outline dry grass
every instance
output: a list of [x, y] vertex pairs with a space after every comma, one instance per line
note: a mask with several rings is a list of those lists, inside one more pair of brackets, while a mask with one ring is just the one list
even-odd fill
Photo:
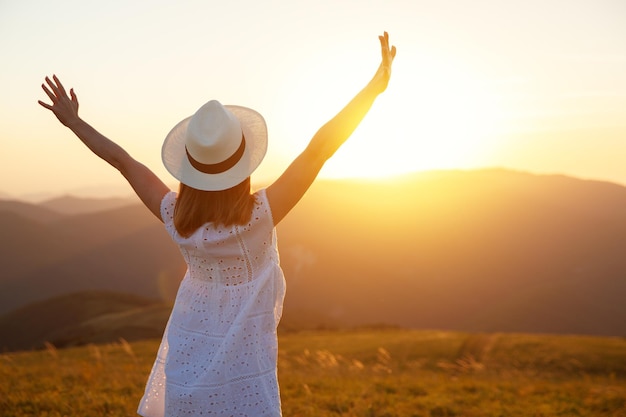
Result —
[[[348, 332], [318, 332], [285, 334], [280, 337], [279, 373], [284, 416], [289, 417], [357, 416], [362, 417], [422, 417], [462, 416], [471, 417], [512, 416], [608, 416], [615, 417], [626, 416], [626, 340], [622, 338], [605, 338], [525, 335], [471, 335], [459, 333], [395, 330], [365, 330]], [[4, 417], [44, 416], [128, 416], [134, 414], [158, 346], [158, 341], [128, 343], [121, 339], [119, 343], [58, 350], [49, 344], [46, 350], [0, 355], [0, 414]]]

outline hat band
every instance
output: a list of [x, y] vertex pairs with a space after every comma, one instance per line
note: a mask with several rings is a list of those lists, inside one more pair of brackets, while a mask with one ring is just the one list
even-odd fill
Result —
[[185, 148], [187, 157], [191, 165], [197, 170], [203, 173], [208, 174], [219, 174], [227, 171], [236, 165], [240, 160], [244, 153], [245, 147], [245, 138], [242, 133], [241, 144], [234, 154], [225, 160], [221, 162], [214, 164], [205, 164], [198, 161], [193, 158], [188, 151], [186, 145]]

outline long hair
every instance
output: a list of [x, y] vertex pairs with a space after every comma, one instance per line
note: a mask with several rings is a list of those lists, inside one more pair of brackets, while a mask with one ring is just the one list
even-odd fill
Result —
[[238, 225], [243, 225], [249, 222], [255, 202], [255, 197], [251, 193], [250, 176], [241, 183], [228, 189], [217, 191], [206, 191], [195, 189], [184, 184], [180, 183], [177, 199], [174, 211], [174, 225], [179, 234], [184, 237], [188, 237], [204, 224], [211, 223], [216, 226], [221, 225], [227, 226]]

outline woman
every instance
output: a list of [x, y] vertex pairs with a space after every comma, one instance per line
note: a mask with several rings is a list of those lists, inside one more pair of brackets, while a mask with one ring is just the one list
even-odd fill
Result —
[[188, 267], [179, 289], [138, 413], [144, 416], [204, 415], [227, 416], [281, 416], [281, 410], [277, 374], [277, 326], [281, 316], [285, 286], [277, 251], [275, 228], [300, 199], [314, 180], [324, 164], [349, 137], [370, 109], [376, 97], [387, 88], [396, 49], [390, 46], [386, 31], [380, 39], [382, 60], [372, 79], [339, 113], [317, 131], [306, 148], [276, 181], [266, 188], [251, 194], [250, 176], [262, 161], [267, 148], [267, 130], [263, 117], [254, 110], [238, 106], [224, 106], [214, 99], [205, 104], [192, 116], [178, 123], [167, 136], [162, 146], [162, 160], [169, 172], [180, 181], [179, 193], [174, 193], [150, 170], [79, 117], [77, 96], [71, 88], [69, 98], [58, 77], [47, 78], [41, 86], [53, 104], [38, 101], [40, 105], [52, 111], [62, 124], [71, 129], [91, 151], [120, 171], [149, 210], [160, 220], [179, 247]]

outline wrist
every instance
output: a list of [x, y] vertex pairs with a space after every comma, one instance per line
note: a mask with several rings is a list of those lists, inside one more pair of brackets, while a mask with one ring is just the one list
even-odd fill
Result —
[[74, 131], [75, 130], [85, 123], [80, 117], [76, 116], [62, 122], [65, 126]]

